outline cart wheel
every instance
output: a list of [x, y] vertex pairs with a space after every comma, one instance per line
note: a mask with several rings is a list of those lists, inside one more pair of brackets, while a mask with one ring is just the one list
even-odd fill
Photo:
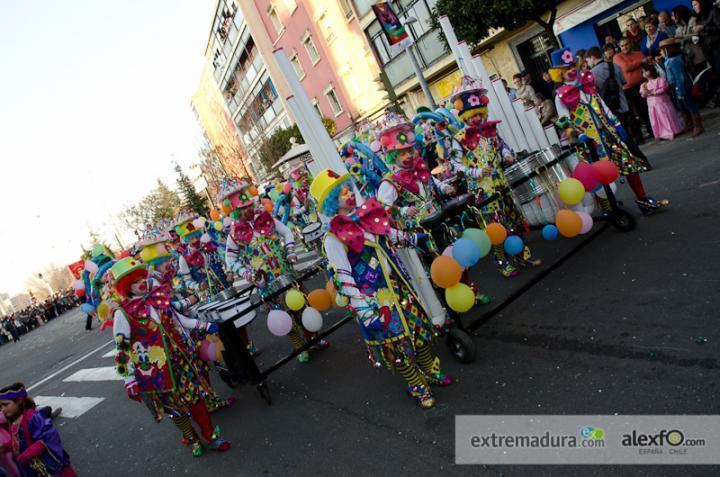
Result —
[[269, 389], [266, 383], [267, 382], [262, 381], [264, 382], [259, 383], [256, 387], [262, 398], [268, 405], [272, 405], [272, 397], [271, 397]]
[[627, 232], [632, 230], [635, 228], [636, 224], [635, 218], [622, 208], [618, 207], [614, 210], [608, 214], [608, 220], [614, 227], [623, 232]]
[[446, 342], [447, 345], [455, 359], [463, 363], [471, 363], [475, 361], [476, 357], [476, 345], [469, 334], [457, 328], [450, 328], [447, 333]]
[[218, 369], [218, 373], [221, 379], [228, 387], [233, 388], [237, 387], [238, 383], [234, 380], [228, 371], [224, 370]]

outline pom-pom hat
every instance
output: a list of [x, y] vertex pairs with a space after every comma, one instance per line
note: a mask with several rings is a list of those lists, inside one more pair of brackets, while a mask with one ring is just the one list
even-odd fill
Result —
[[254, 198], [257, 194], [257, 190], [249, 184], [245, 179], [233, 178], [226, 178], [221, 181], [216, 199], [220, 207], [228, 207], [234, 210], [240, 208], [249, 206], [253, 204]]
[[139, 242], [140, 249], [140, 257], [145, 263], [154, 264], [171, 258], [172, 256], [165, 246], [165, 243], [172, 242], [172, 238], [169, 233], [159, 226], [149, 226], [143, 235]]
[[393, 113], [388, 113], [382, 125], [378, 134], [378, 140], [384, 152], [387, 153], [414, 147], [415, 138], [414, 129], [414, 125], [404, 117]]

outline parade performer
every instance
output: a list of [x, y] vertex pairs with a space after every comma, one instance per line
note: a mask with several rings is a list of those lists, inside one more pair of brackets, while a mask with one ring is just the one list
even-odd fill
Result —
[[36, 410], [35, 402], [28, 396], [25, 386], [21, 383], [17, 383], [0, 390], [0, 408], [10, 425], [11, 442], [6, 444], [2, 451], [11, 450], [21, 473], [25, 477], [75, 477], [76, 474], [70, 462], [70, 457], [63, 447], [60, 436], [52, 421], [51, 417], [45, 416]]
[[175, 230], [184, 245], [179, 260], [179, 273], [188, 288], [198, 294], [202, 301], [231, 286], [225, 272], [223, 260], [216, 245], [212, 241], [209, 235], [204, 232], [205, 220], [198, 215], [181, 210], [176, 218]]
[[[139, 242], [141, 260], [148, 266], [149, 288], [164, 286], [171, 290], [171, 304], [178, 312], [183, 313], [190, 307], [198, 302], [198, 298], [193, 294], [183, 295], [184, 289], [178, 285], [183, 281], [176, 279], [177, 267], [177, 259], [168, 249], [166, 245], [172, 241], [172, 237], [159, 226], [150, 226], [144, 233]], [[204, 397], [208, 408], [212, 412], [218, 409], [232, 405], [235, 401], [234, 396], [224, 400], [212, 386]], [[205, 327], [187, 330], [197, 347], [207, 335]], [[210, 366], [205, 362], [199, 359], [196, 364], [209, 384], [210, 382]]]
[[338, 292], [349, 299], [349, 308], [355, 316], [369, 353], [369, 358], [375, 367], [385, 366], [401, 373], [408, 385], [408, 393], [425, 409], [432, 407], [435, 402], [429, 384], [446, 386], [452, 383], [452, 379], [441, 372], [439, 359], [432, 353], [433, 324], [402, 273], [396, 257], [388, 242], [412, 243], [411, 235], [390, 227], [390, 217], [383, 206], [375, 199], [366, 200], [360, 207], [356, 207], [355, 195], [349, 173], [341, 176], [330, 170], [324, 170], [313, 181], [310, 191], [321, 213], [332, 219], [324, 239], [324, 247]]
[[[563, 85], [558, 88], [555, 102], [559, 117], [557, 123], [571, 139], [583, 139], [588, 138], [592, 140], [598, 160], [610, 160], [614, 162], [621, 174], [625, 176], [636, 197], [636, 203], [643, 214], [648, 215], [668, 206], [669, 200], [656, 200], [647, 194], [639, 174], [650, 169], [647, 159], [633, 154], [625, 142], [628, 138], [627, 132], [618, 119], [605, 104], [600, 96], [592, 73], [585, 69], [581, 70], [575, 67], [572, 52], [568, 49], [555, 50], [551, 55], [553, 66], [550, 74], [557, 79], [562, 77]], [[587, 161], [592, 160], [583, 147], [576, 147], [576, 152], [581, 159]], [[603, 204], [604, 210], [608, 206]]]
[[[435, 197], [433, 180], [423, 158], [418, 153], [415, 147], [414, 125], [398, 115], [389, 115], [383, 129], [379, 132], [378, 141], [381, 145], [385, 161], [391, 169], [384, 177], [378, 189], [377, 198], [386, 209], [399, 229], [403, 231], [412, 233], [420, 231], [422, 219], [433, 214], [440, 213], [440, 209]], [[433, 324], [442, 325], [446, 317], [446, 313], [435, 292], [422, 263], [415, 249], [408, 247], [400, 247], [397, 252], [407, 272], [407, 276], [431, 317]]]
[[211, 448], [218, 451], [225, 451], [230, 447], [230, 443], [220, 437], [218, 428], [213, 428], [205, 399], [212, 391], [200, 366], [196, 348], [187, 330], [203, 328], [210, 332], [217, 332], [217, 326], [213, 324], [207, 325], [179, 314], [171, 305], [172, 291], [168, 285], [161, 285], [149, 288], [147, 279], [148, 273], [145, 265], [130, 256], [118, 261], [110, 271], [116, 291], [123, 299], [120, 309], [115, 312], [113, 329], [116, 347], [116, 370], [124, 379], [128, 396], [134, 400], [150, 399], [159, 412], [169, 416], [182, 433], [184, 439], [191, 444], [193, 456], [202, 456], [203, 448], [190, 420], [190, 415], [200, 429], [200, 435]]
[[107, 272], [114, 262], [112, 253], [104, 246], [100, 244], [93, 245], [90, 255], [90, 260], [86, 262], [82, 277], [85, 284], [85, 296], [86, 302], [81, 306], [81, 310], [87, 314], [86, 325], [87, 330], [91, 330], [92, 318], [97, 315], [97, 309], [103, 299], [103, 293], [106, 283], [104, 279]]
[[[281, 276], [292, 278], [294, 274], [293, 264], [298, 260], [294, 250], [295, 244], [294, 234], [288, 227], [264, 210], [256, 212], [254, 188], [242, 179], [229, 178], [221, 182], [217, 199], [219, 203], [233, 209], [230, 216], [233, 220], [227, 237], [226, 256], [227, 267], [234, 274], [254, 284], [264, 298], [268, 296], [282, 287]], [[289, 312], [294, 320], [294, 326], [289, 335], [292, 344], [295, 349], [301, 348], [312, 335], [307, 335], [303, 338], [304, 331], [301, 324], [299, 313]], [[310, 355], [305, 351], [298, 355], [298, 360], [303, 363], [309, 361]], [[323, 340], [317, 345], [321, 348], [327, 347], [327, 343]], [[270, 306], [281, 307], [280, 303], [276, 300]]]
[[[453, 95], [452, 102], [460, 117], [465, 123], [465, 127], [455, 134], [452, 148], [447, 150], [449, 163], [455, 171], [463, 173], [467, 184], [468, 192], [476, 196], [477, 203], [481, 203], [496, 194], [497, 198], [488, 204], [484, 204], [481, 210], [484, 222], [498, 222], [505, 226], [510, 234], [521, 236], [528, 228], [521, 213], [517, 209], [511, 196], [509, 184], [503, 174], [504, 166], [514, 161], [514, 153], [497, 134], [496, 127], [498, 121], [487, 121], [489, 99], [486, 92], [477, 81], [469, 77], [464, 77], [459, 87]], [[498, 270], [506, 277], [512, 277], [518, 275], [517, 266], [525, 267], [541, 265], [541, 260], [532, 258], [530, 250], [526, 245], [521, 254], [511, 260], [506, 256], [502, 245], [493, 245], [493, 253]]]

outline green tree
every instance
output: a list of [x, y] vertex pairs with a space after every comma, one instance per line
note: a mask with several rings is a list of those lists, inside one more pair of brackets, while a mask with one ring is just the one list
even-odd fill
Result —
[[177, 182], [180, 195], [182, 198], [182, 204], [184, 208], [195, 212], [203, 216], [208, 216], [209, 212], [207, 202], [196, 191], [193, 184], [188, 177], [183, 171], [179, 164], [175, 163], [175, 170], [178, 176]]
[[277, 130], [263, 141], [258, 150], [260, 161], [266, 171], [271, 172], [273, 166], [284, 154], [288, 152], [291, 147], [290, 139], [293, 138], [297, 139], [299, 143], [303, 143], [303, 139], [296, 124], [289, 128]]
[[561, 0], [438, 0], [432, 16], [432, 25], [437, 28], [443, 41], [447, 42], [439, 27], [438, 16], [447, 15], [451, 22], [458, 38], [466, 41], [471, 45], [475, 46], [490, 35], [491, 30], [501, 28], [511, 31], [522, 27], [532, 20], [545, 30], [554, 46], [559, 46], [552, 27], [557, 17], [557, 7]]
[[164, 219], [173, 219], [177, 213], [181, 205], [182, 201], [178, 193], [171, 189], [158, 178], [156, 188], [136, 204], [130, 207], [122, 213], [120, 217], [128, 227], [141, 234], [148, 224], [155, 224]]

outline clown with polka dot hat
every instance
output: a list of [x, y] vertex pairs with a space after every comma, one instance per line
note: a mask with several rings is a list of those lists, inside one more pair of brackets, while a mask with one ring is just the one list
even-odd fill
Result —
[[339, 296], [347, 300], [349, 310], [354, 314], [371, 361], [375, 367], [385, 367], [399, 372], [407, 382], [407, 391], [424, 410], [435, 405], [430, 385], [448, 386], [453, 381], [441, 372], [439, 358], [433, 354], [431, 343], [435, 335], [432, 321], [410, 284], [406, 280], [396, 259], [392, 244], [411, 242], [408, 234], [393, 228], [391, 218], [383, 205], [374, 197], [357, 206], [353, 182], [349, 174], [341, 175], [331, 170], [325, 170], [319, 173], [311, 185], [310, 192], [318, 205], [319, 211], [330, 219], [329, 229], [322, 242]]

